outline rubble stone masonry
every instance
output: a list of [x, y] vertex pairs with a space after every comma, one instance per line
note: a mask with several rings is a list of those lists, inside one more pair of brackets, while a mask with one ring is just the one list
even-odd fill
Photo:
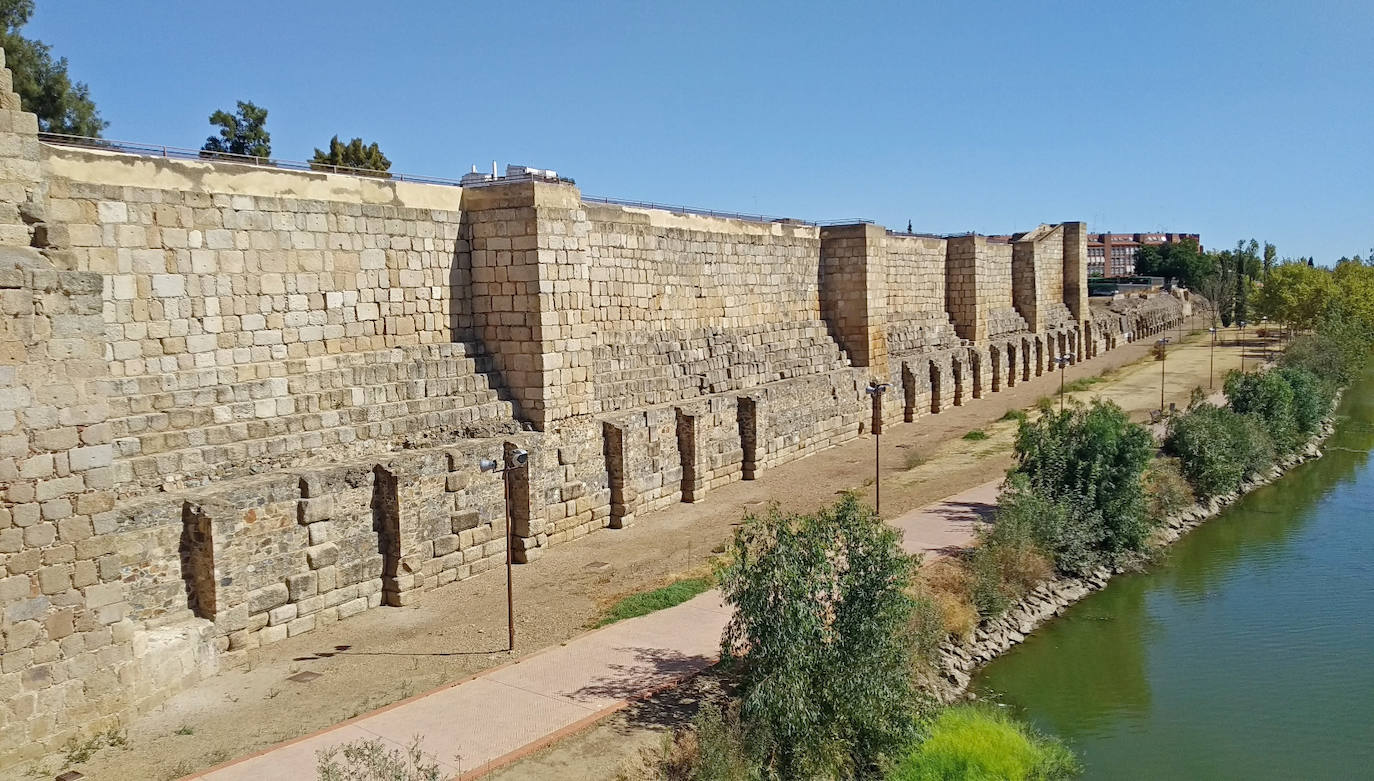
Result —
[[[832, 226], [739, 220], [586, 202], [571, 183], [514, 178], [463, 188], [213, 162], [167, 159], [43, 144], [0, 70], [0, 666], [0, 771], [137, 713], [256, 648], [368, 610], [411, 603], [419, 593], [500, 564], [510, 539], [516, 562], [533, 562], [549, 547], [602, 528], [653, 522], [654, 511], [878, 429], [968, 402], [1038, 374], [1063, 350], [1082, 358], [1175, 322], [1185, 302], [1159, 295], [1111, 312], [1087, 308], [1084, 225], [1045, 225], [1010, 242], [901, 235], [871, 224]], [[478, 464], [528, 450], [529, 463], [493, 475]], [[879, 404], [864, 391], [874, 380], [893, 384]]]

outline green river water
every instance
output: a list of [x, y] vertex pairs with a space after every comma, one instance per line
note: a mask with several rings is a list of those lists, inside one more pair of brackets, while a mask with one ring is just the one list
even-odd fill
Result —
[[1253, 493], [1178, 541], [1145, 573], [1120, 577], [1035, 632], [1026, 642], [987, 666], [973, 681], [978, 694], [1006, 703], [1047, 733], [1060, 736], [1080, 754], [1091, 779], [1374, 779], [1374, 462], [1374, 372], [1347, 390], [1339, 410], [1337, 431], [1324, 447], [1324, 457], [1296, 468], [1274, 484]]

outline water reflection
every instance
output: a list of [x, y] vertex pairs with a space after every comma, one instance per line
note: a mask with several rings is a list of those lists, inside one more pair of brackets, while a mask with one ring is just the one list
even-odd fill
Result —
[[1174, 545], [1149, 573], [1119, 578], [990, 666], [975, 680], [975, 688], [1019, 707], [1042, 727], [1067, 738], [1083, 753], [1091, 778], [1366, 778], [1374, 764], [1374, 701], [1374, 667], [1360, 663], [1374, 654], [1374, 472], [1368, 457], [1374, 446], [1374, 377], [1371, 373], [1345, 395], [1340, 428], [1324, 448], [1327, 454], [1255, 493]]

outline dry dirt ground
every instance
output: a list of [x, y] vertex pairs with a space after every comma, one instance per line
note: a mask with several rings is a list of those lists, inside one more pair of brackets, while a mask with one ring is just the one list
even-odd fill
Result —
[[[127, 725], [127, 740], [77, 765], [52, 757], [35, 777], [52, 777], [58, 769], [75, 768], [91, 779], [172, 779], [254, 752], [577, 636], [620, 596], [661, 585], [689, 572], [701, 572], [743, 516], [775, 502], [787, 511], [810, 511], [852, 488], [872, 497], [874, 444], [865, 437], [716, 490], [696, 504], [685, 504], [642, 518], [631, 529], [602, 531], [555, 548], [534, 565], [515, 567], [516, 650], [506, 651], [504, 570], [496, 569], [424, 594], [414, 607], [378, 609], [252, 652], [244, 666], [221, 672]], [[1047, 374], [972, 403], [887, 429], [881, 439], [883, 512], [889, 516], [939, 500], [996, 476], [1011, 466], [1010, 443], [1015, 424], [999, 420], [1008, 410], [1026, 408], [1058, 391], [1059, 377]], [[508, 768], [499, 778], [607, 777], [604, 766], [561, 771], [539, 764], [561, 751], [612, 758], [616, 766], [640, 744], [656, 743], [670, 718], [649, 719], [629, 711]], [[1077, 396], [1107, 396], [1141, 419], [1159, 402], [1159, 364], [1146, 356], [1150, 345], [1139, 341], [1067, 369], [1066, 381], [1107, 373], [1111, 379]], [[1192, 387], [1208, 382], [1207, 334], [1201, 331], [1170, 350], [1165, 375], [1167, 399], [1185, 405]], [[1216, 350], [1216, 382], [1240, 361], [1229, 332]], [[603, 732], [618, 723], [638, 726], [637, 738]], [[307, 669], [322, 675], [305, 684], [286, 677]], [[990, 435], [979, 442], [960, 438], [974, 428]]]

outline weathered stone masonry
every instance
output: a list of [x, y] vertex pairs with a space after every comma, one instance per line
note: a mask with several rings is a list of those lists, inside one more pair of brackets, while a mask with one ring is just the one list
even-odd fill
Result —
[[[33, 115], [22, 112], [4, 74], [0, 82], [0, 596], [0, 768], [50, 752], [71, 738], [146, 709], [248, 650], [377, 607], [408, 604], [421, 592], [496, 566], [506, 554], [505, 491], [478, 463], [520, 446], [532, 455], [510, 478], [513, 554], [520, 563], [595, 529], [653, 522], [652, 512], [874, 430], [972, 401], [1043, 372], [1058, 353], [1081, 359], [1177, 321], [1180, 302], [1159, 296], [1110, 311], [1087, 308], [1082, 223], [1043, 226], [1012, 241], [901, 235], [876, 226], [751, 222], [585, 202], [571, 183], [517, 179], [457, 188], [41, 145]], [[894, 384], [877, 410], [863, 388], [874, 379]]]

